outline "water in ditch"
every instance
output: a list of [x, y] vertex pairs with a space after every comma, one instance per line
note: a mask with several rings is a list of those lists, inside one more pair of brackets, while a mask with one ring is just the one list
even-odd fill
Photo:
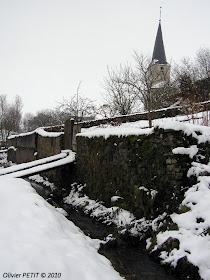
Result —
[[[150, 259], [147, 253], [137, 246], [122, 244], [124, 245], [118, 246], [104, 246], [98, 250], [99, 252], [110, 260], [114, 268], [127, 280], [174, 280], [179, 279], [172, 275], [171, 275], [170, 271], [164, 269], [161, 265]], [[68, 204], [63, 204], [59, 205], [66, 210], [68, 214], [67, 218], [80, 228], [84, 233], [92, 238], [95, 238], [103, 240], [106, 236], [113, 232], [113, 228], [99, 222], [92, 220], [89, 216], [85, 215], [82, 211], [76, 210]], [[42, 185], [32, 182], [30, 182], [37, 192], [46, 199], [51, 199], [50, 192], [45, 189]]]

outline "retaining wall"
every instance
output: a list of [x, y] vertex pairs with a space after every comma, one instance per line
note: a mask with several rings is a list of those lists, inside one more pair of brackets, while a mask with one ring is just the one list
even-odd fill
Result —
[[68, 119], [65, 123], [65, 125], [42, 128], [37, 129], [33, 132], [25, 133], [14, 136], [12, 136], [7, 139], [8, 153], [8, 160], [19, 164], [20, 163], [29, 162], [34, 160], [43, 158], [58, 154], [62, 151], [60, 150], [68, 149], [76, 151], [76, 134], [81, 131], [81, 126], [78, 124], [74, 124], [74, 120]]
[[[130, 211], [138, 217], [145, 217], [148, 219], [156, 217], [167, 209], [171, 213], [175, 212], [183, 199], [183, 196], [187, 188], [192, 185], [191, 178], [187, 178], [187, 172], [193, 159], [190, 159], [188, 155], [179, 155], [173, 154], [172, 150], [177, 147], [187, 147], [197, 144], [195, 138], [185, 135], [182, 131], [166, 130], [156, 128], [152, 134], [148, 135], [131, 135], [126, 137], [110, 136], [109, 138], [99, 137], [90, 138], [82, 136], [77, 136], [77, 152], [76, 159], [77, 181], [86, 185], [85, 191], [90, 198], [103, 201], [107, 207], [112, 206], [111, 197], [116, 196], [122, 197], [114, 204]], [[209, 156], [209, 145], [204, 145], [201, 150], [205, 157], [206, 162], [208, 162]]]
[[63, 133], [58, 134], [58, 136], [54, 136], [50, 137], [50, 132], [47, 133], [47, 136], [43, 136], [36, 132], [11, 137], [7, 140], [8, 150], [7, 154], [8, 160], [19, 164], [22, 163], [29, 162], [34, 160], [43, 158], [58, 154], [64, 149], [64, 138]]

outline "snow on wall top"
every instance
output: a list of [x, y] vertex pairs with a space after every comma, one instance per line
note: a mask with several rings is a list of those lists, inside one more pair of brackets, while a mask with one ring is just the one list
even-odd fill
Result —
[[43, 137], [58, 137], [63, 134], [65, 133], [63, 132], [48, 132], [43, 129], [45, 128], [37, 128], [37, 129], [31, 132], [23, 133], [16, 135], [9, 136], [8, 139], [12, 139], [18, 137], [22, 137], [34, 134], [35, 133]]
[[[130, 123], [124, 123], [117, 126], [113, 126], [109, 124], [105, 125], [96, 126], [89, 128], [83, 128], [81, 132], [76, 135], [79, 136], [91, 138], [96, 137], [103, 137], [106, 139], [112, 136], [116, 136], [121, 137], [119, 136], [138, 135], [148, 135], [154, 133], [154, 128], [146, 128], [148, 124], [148, 121], [137, 121]], [[153, 121], [155, 127], [157, 127], [166, 130], [182, 131], [184, 133], [189, 136], [191, 136], [197, 139], [198, 143], [210, 142], [210, 128], [206, 126], [196, 125], [189, 123], [183, 123], [179, 121], [172, 121], [168, 119], [161, 119]]]
[[184, 132], [187, 136], [191, 136], [190, 135], [195, 138], [196, 138], [199, 144], [201, 143], [210, 142], [210, 128], [206, 126], [197, 125], [189, 123], [173, 122], [169, 122], [171, 121], [167, 122], [158, 123], [154, 126], [167, 130], [181, 131]]
[[82, 132], [77, 134], [77, 136], [81, 136], [90, 138], [95, 137], [103, 137], [106, 139], [110, 137], [111, 136], [116, 136], [121, 137], [119, 136], [137, 135], [152, 134], [154, 130], [153, 128], [146, 128], [142, 129], [142, 128], [129, 127], [127, 122], [127, 124], [122, 124], [121, 126], [117, 126], [105, 125], [96, 127], [92, 127], [88, 129], [82, 129]]

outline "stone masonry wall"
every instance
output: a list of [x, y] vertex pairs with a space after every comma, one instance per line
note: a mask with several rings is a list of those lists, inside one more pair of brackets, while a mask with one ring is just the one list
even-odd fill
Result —
[[37, 134], [35, 133], [31, 134], [26, 135], [28, 136], [20, 137], [14, 137], [10, 138], [7, 140], [8, 150], [7, 156], [8, 160], [19, 164], [19, 163], [28, 162], [32, 161], [36, 159], [35, 152], [36, 154]]
[[15, 137], [9, 138], [7, 141], [8, 149], [7, 158], [8, 156], [8, 161], [11, 161], [19, 164], [22, 163], [28, 162], [50, 156], [55, 155], [60, 153], [63, 148], [64, 150], [63, 138], [63, 134], [57, 137], [44, 137], [35, 132], [34, 133], [28, 134], [22, 136], [20, 135]]
[[[112, 205], [111, 200], [111, 196], [118, 196], [123, 197], [114, 205], [127, 209], [136, 215], [136, 217], [143, 217], [152, 218], [156, 217], [167, 209], [172, 213], [177, 210], [177, 208], [183, 199], [184, 192], [192, 183], [187, 176], [187, 172], [190, 166], [192, 159], [187, 155], [177, 155], [172, 153], [172, 150], [177, 147], [186, 147], [197, 144], [195, 139], [186, 135], [180, 131], [164, 130], [156, 128], [153, 134], [137, 136], [133, 135], [125, 137], [111, 136], [109, 138], [99, 137], [92, 138], [77, 136], [77, 153], [76, 158], [77, 180], [79, 183], [86, 184], [86, 189], [85, 191], [90, 198], [104, 201], [105, 205], [109, 207]], [[206, 148], [207, 147], [203, 147], [203, 152]]]
[[43, 137], [39, 135], [37, 137], [37, 159], [39, 159], [47, 157], [54, 155], [59, 154], [63, 148], [63, 135], [62, 135], [58, 137]]

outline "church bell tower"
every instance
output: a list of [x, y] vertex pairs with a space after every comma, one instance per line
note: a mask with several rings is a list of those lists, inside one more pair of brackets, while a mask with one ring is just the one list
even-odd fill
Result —
[[150, 70], [153, 80], [153, 86], [155, 86], [160, 85], [161, 88], [161, 84], [161, 83], [170, 81], [170, 66], [167, 61], [166, 58], [163, 40], [161, 25], [161, 14], [160, 12], [160, 17], [159, 24], [156, 37], [153, 53], [151, 67], [150, 65]]

